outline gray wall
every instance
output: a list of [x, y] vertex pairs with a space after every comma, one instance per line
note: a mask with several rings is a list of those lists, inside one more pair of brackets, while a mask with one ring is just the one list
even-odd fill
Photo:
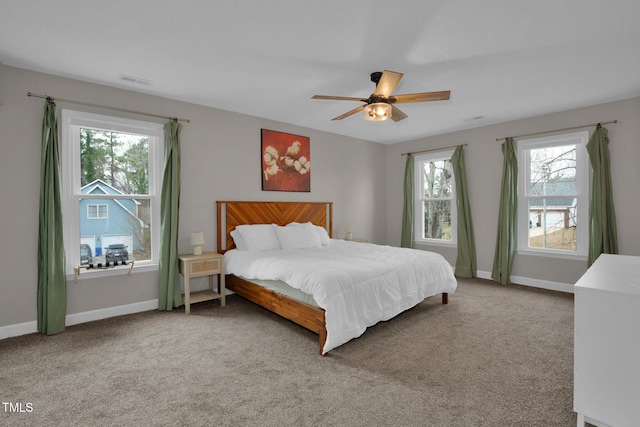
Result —
[[[44, 99], [26, 97], [29, 92], [159, 114], [189, 118], [191, 123], [185, 124], [181, 133], [182, 177], [179, 246], [180, 252], [190, 252], [189, 236], [192, 231], [204, 231], [205, 237], [204, 250], [215, 250], [215, 200], [267, 200], [334, 201], [334, 236], [344, 237], [346, 223], [350, 224], [355, 235], [380, 243], [386, 242], [386, 193], [379, 190], [386, 188], [385, 146], [378, 144], [239, 114], [4, 66], [2, 71], [3, 103], [0, 107], [1, 154], [0, 159], [0, 227], [3, 243], [0, 253], [0, 327], [35, 321], [37, 317], [37, 251], [41, 129]], [[260, 132], [261, 127], [311, 137], [311, 193], [261, 192], [261, 163]], [[72, 314], [157, 299], [157, 272], [134, 273], [132, 277], [121, 276], [68, 282], [68, 314]], [[59, 107], [110, 114], [114, 113], [58, 102]]]
[[[502, 154], [496, 138], [615, 119], [620, 123], [609, 126], [620, 248], [621, 254], [640, 255], [640, 193], [637, 188], [640, 183], [640, 97], [632, 99], [463, 131], [387, 146], [239, 114], [4, 66], [2, 72], [3, 101], [0, 105], [0, 197], [0, 230], [4, 243], [0, 251], [0, 327], [36, 321], [38, 205], [39, 201], [40, 135], [44, 101], [25, 95], [30, 92], [192, 119], [182, 129], [182, 183], [179, 246], [181, 252], [190, 252], [189, 237], [192, 231], [205, 231], [205, 250], [215, 250], [215, 200], [297, 200], [334, 202], [335, 237], [344, 237], [346, 226], [350, 224], [355, 237], [399, 246], [400, 238], [404, 152], [465, 144], [469, 191], [475, 229], [479, 272], [486, 274], [491, 271], [497, 227], [497, 213], [502, 167]], [[306, 135], [311, 139], [312, 181], [311, 193], [262, 192], [260, 177], [260, 128]], [[136, 273], [131, 277], [107, 277], [68, 283], [68, 315], [157, 299], [156, 272]], [[586, 262], [516, 255], [513, 274], [527, 279], [530, 285], [537, 281], [573, 284], [586, 269]], [[451, 263], [455, 263], [456, 252], [434, 246], [423, 248], [442, 253]], [[59, 103], [61, 107], [106, 113], [95, 109]]]
[[[466, 144], [465, 157], [470, 200], [478, 257], [478, 270], [486, 275], [492, 269], [497, 227], [497, 220], [503, 157], [501, 151], [501, 141], [497, 143], [496, 138], [570, 127], [617, 119], [619, 123], [604, 126], [609, 129], [613, 187], [619, 234], [619, 249], [621, 254], [640, 255], [640, 228], [638, 224], [640, 216], [640, 128], [640, 97], [594, 106], [431, 137], [389, 146], [387, 152], [387, 219], [388, 240], [390, 244], [399, 245], [401, 232], [402, 206], [402, 186], [405, 158], [401, 153]], [[539, 281], [573, 284], [586, 270], [586, 261], [577, 261], [564, 259], [516, 255], [512, 275], [530, 279], [527, 284], [534, 284]], [[424, 247], [441, 253], [454, 264], [456, 256], [455, 250], [435, 246]]]

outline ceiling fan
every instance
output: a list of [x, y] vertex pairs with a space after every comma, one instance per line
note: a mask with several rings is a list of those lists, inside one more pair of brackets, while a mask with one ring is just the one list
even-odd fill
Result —
[[392, 95], [391, 94], [404, 74], [386, 70], [383, 72], [377, 72], [371, 73], [371, 81], [377, 84], [374, 93], [367, 98], [315, 95], [312, 99], [359, 101], [366, 103], [358, 107], [332, 119], [333, 120], [341, 120], [352, 115], [364, 110], [364, 116], [366, 120], [375, 121], [381, 121], [390, 118], [396, 122], [409, 117], [393, 104], [405, 103], [426, 102], [432, 101], [447, 100], [450, 98], [450, 91], [428, 92], [410, 94]]

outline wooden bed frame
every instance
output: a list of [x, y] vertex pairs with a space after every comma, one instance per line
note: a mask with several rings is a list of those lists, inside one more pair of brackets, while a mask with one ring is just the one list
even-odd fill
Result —
[[[218, 252], [222, 254], [235, 247], [233, 240], [229, 233], [238, 225], [249, 224], [270, 224], [285, 225], [291, 222], [309, 222], [327, 229], [329, 236], [333, 238], [333, 202], [271, 202], [249, 201], [217, 201], [217, 242]], [[319, 352], [322, 354], [326, 339], [325, 314], [324, 310], [298, 301], [273, 291], [267, 289], [233, 275], [226, 275], [226, 288], [246, 299], [279, 315], [319, 335]], [[448, 304], [448, 294], [442, 293], [442, 304]]]

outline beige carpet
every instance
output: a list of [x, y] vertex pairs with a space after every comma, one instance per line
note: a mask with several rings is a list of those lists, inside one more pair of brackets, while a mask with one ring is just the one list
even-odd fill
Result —
[[463, 426], [574, 426], [577, 418], [572, 410], [573, 364], [573, 295], [516, 286], [501, 286], [489, 281], [461, 279], [449, 305], [441, 305], [439, 297], [431, 298], [399, 316], [369, 329], [364, 335], [332, 351], [328, 358], [317, 355], [317, 336], [238, 297], [230, 296], [224, 309], [216, 301], [195, 305], [189, 317], [180, 311], [139, 313], [70, 327], [64, 333], [49, 337], [35, 334], [0, 341], [0, 401], [32, 403], [32, 412], [6, 413], [0, 405], [0, 426]]

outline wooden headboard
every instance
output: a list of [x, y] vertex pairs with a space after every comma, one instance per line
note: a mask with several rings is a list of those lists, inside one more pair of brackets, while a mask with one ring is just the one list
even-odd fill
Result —
[[327, 229], [329, 236], [333, 237], [332, 231], [333, 227], [333, 202], [288, 202], [236, 201], [217, 201], [217, 246], [219, 254], [235, 247], [233, 240], [229, 234], [236, 226], [246, 224], [268, 224], [285, 225], [291, 222], [309, 222]]

